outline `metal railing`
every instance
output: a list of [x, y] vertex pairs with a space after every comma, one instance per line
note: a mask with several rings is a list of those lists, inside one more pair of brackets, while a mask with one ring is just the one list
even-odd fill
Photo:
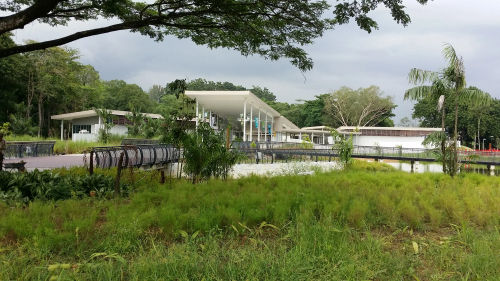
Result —
[[147, 139], [140, 139], [130, 138], [126, 138], [121, 141], [121, 145], [139, 145], [146, 144], [151, 145], [155, 144], [156, 145], [160, 143], [159, 140]]
[[55, 141], [38, 141], [30, 142], [10, 141], [6, 143], [6, 149], [4, 153], [5, 158], [17, 158], [30, 157], [49, 156], [54, 154], [54, 149]]
[[[248, 160], [253, 160], [259, 163], [272, 163], [278, 160], [286, 161], [290, 160], [307, 158], [313, 160], [326, 160], [331, 161], [332, 157], [338, 157], [338, 151], [331, 145], [317, 145], [298, 143], [288, 143], [274, 142], [260, 143], [240, 142], [232, 145], [232, 149], [240, 151], [248, 156]], [[393, 147], [367, 146], [353, 146], [352, 158], [392, 159], [395, 160], [421, 161], [432, 162], [437, 160], [440, 151], [437, 149], [413, 148]], [[470, 163], [500, 165], [500, 152], [496, 151], [458, 151], [459, 161], [463, 163]]]
[[162, 144], [143, 144], [139, 145], [114, 146], [106, 147], [95, 147], [91, 150], [95, 160], [95, 167], [106, 168], [117, 167], [121, 153], [125, 154], [124, 155], [122, 167], [144, 167], [163, 166], [169, 163], [178, 162], [181, 156], [181, 152], [177, 149], [170, 145]]

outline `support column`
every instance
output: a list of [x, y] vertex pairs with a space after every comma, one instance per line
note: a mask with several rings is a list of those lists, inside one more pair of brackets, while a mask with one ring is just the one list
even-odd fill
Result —
[[246, 141], [246, 101], [244, 102], [243, 115], [243, 141]]
[[64, 139], [63, 135], [64, 129], [64, 125], [63, 127], [64, 121], [65, 120], [61, 120], [61, 124], [60, 131], [61, 129], [60, 136], [62, 142]]
[[196, 129], [198, 128], [199, 122], [199, 105], [197, 99], [196, 102], [196, 120], [195, 118], [196, 122]]
[[205, 110], [203, 105], [202, 110], [202, 122], [205, 123], [206, 122], [205, 115]]
[[267, 132], [268, 134], [267, 121], [268, 123], [267, 118], [268, 116], [266, 112], [265, 124], [264, 128], [265, 126], [265, 140], [267, 143]]
[[250, 136], [249, 140], [252, 141], [253, 141], [253, 106], [251, 103], [250, 118], [250, 123], [249, 121], [250, 128], [249, 132]]
[[272, 141], [274, 130], [274, 117], [271, 116], [271, 143]]
[[258, 121], [258, 135], [257, 139], [259, 143], [260, 142], [261, 126], [261, 112], [259, 108]]
[[311, 133], [311, 143], [314, 144], [314, 133]]

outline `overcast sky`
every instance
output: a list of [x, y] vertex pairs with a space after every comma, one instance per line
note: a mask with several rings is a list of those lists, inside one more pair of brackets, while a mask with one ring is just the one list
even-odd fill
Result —
[[[303, 74], [286, 60], [269, 61], [257, 56], [245, 57], [234, 51], [223, 49], [211, 50], [203, 46], [198, 46], [188, 40], [169, 38], [162, 42], [156, 42], [146, 37], [126, 31], [118, 32], [82, 39], [67, 45], [80, 50], [82, 63], [93, 65], [104, 80], [118, 79], [137, 84], [147, 91], [153, 84], [165, 85], [169, 81], [181, 78], [194, 79], [199, 77], [216, 81], [227, 81], [250, 88], [254, 85], [268, 88], [275, 93], [279, 101], [293, 102], [298, 99], [312, 99], [316, 95], [329, 92], [344, 86], [355, 88], [377, 85], [388, 95], [393, 97], [397, 105], [395, 121], [396, 125], [403, 116], [411, 116], [412, 104], [403, 100], [404, 91], [408, 88], [407, 73], [413, 67], [431, 70], [440, 70], [445, 64], [441, 51], [445, 42], [452, 43], [458, 54], [464, 57], [468, 84], [481, 88], [500, 99], [500, 61], [498, 49], [500, 45], [500, 0], [435, 0], [422, 7], [414, 0], [406, 0], [405, 4], [413, 22], [406, 28], [393, 22], [388, 10], [379, 8], [374, 14], [380, 28], [370, 34], [361, 30], [353, 23], [339, 27], [327, 33], [306, 49], [314, 61], [314, 69]], [[103, 24], [94, 22], [86, 25], [79, 23], [56, 29], [37, 23], [15, 32], [15, 40], [19, 43], [28, 39], [40, 41], [55, 38], [88, 27]]]

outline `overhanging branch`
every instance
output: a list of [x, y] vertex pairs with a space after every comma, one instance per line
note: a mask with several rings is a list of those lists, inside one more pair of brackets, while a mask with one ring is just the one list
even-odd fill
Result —
[[150, 22], [140, 21], [134, 22], [128, 22], [112, 25], [105, 27], [93, 29], [77, 32], [68, 36], [62, 37], [57, 39], [41, 42], [22, 45], [4, 49], [0, 49], [0, 58], [10, 56], [10, 55], [22, 53], [39, 50], [66, 44], [73, 41], [83, 38], [115, 31], [124, 30], [143, 27], [151, 24]]
[[35, 2], [33, 5], [17, 13], [4, 17], [0, 17], [0, 34], [2, 34], [16, 29], [23, 28], [26, 24], [30, 23], [39, 18], [44, 16], [56, 7], [61, 0], [40, 0]]

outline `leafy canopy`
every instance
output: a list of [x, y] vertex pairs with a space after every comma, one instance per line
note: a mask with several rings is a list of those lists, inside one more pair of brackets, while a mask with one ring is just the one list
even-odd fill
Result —
[[332, 119], [337, 121], [342, 126], [375, 126], [385, 122], [384, 120], [393, 116], [392, 111], [396, 106], [393, 102], [391, 97], [384, 97], [382, 92], [378, 86], [371, 86], [367, 88], [362, 88], [355, 90], [347, 87], [343, 87], [329, 95], [325, 100], [325, 113]]
[[[401, 0], [374, 0], [354, 1], [342, 0], [334, 6], [333, 17], [324, 16], [330, 6], [326, 1], [282, 0], [217, 0], [213, 1], [203, 0], [190, 1], [184, 0], [158, 0], [151, 2], [124, 0], [13, 0], [0, 2], [0, 10], [8, 15], [0, 18], [0, 35], [12, 31], [24, 28], [30, 23], [36, 21], [49, 24], [55, 28], [73, 21], [86, 21], [100, 19], [108, 19], [116, 23], [80, 31], [66, 36], [42, 42], [34, 42], [19, 46], [3, 47], [0, 51], [0, 57], [58, 46], [86, 37], [122, 30], [130, 30], [160, 41], [169, 36], [180, 38], [189, 38], [197, 44], [215, 48], [227, 48], [236, 50], [246, 56], [256, 54], [272, 60], [287, 58], [296, 66], [303, 71], [311, 69], [313, 64], [302, 47], [313, 42], [315, 38], [321, 37], [326, 30], [331, 29], [336, 25], [348, 23], [351, 18], [355, 19], [359, 27], [369, 32], [378, 27], [376, 22], [367, 14], [382, 4], [389, 9], [392, 16], [396, 22], [406, 25], [410, 22], [410, 17], [405, 11]], [[423, 4], [429, 0], [416, 0]]]

